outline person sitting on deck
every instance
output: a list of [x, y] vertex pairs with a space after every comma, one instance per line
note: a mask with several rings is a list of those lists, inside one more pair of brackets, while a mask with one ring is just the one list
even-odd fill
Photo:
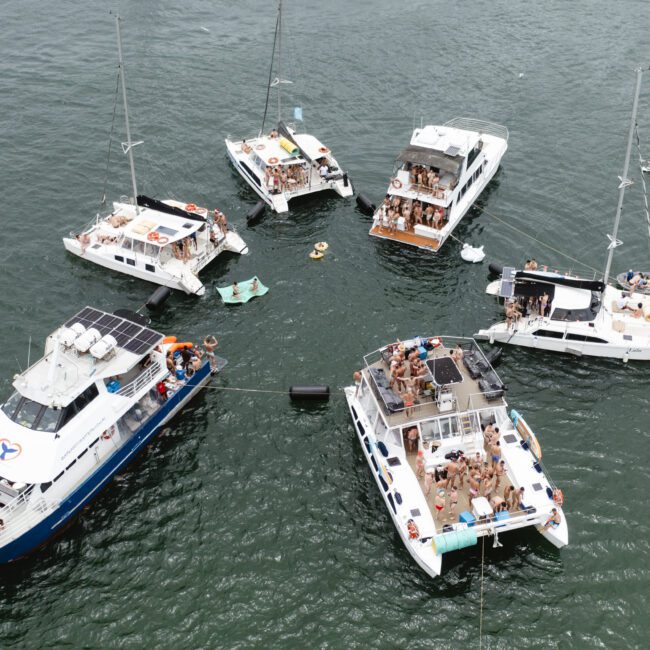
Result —
[[636, 288], [637, 288], [641, 281], [643, 277], [641, 273], [637, 272], [628, 282], [633, 292]]
[[561, 516], [556, 508], [554, 507], [551, 515], [544, 525], [543, 530], [544, 532], [550, 528], [558, 528], [561, 523]]
[[643, 317], [643, 305], [640, 301], [637, 306], [637, 307], [632, 310], [633, 311], [632, 316], [635, 318], [639, 318]]
[[240, 297], [240, 290], [236, 281], [234, 281], [232, 285], [232, 296], [236, 298]]
[[270, 139], [277, 139], [279, 136], [278, 131], [274, 128], [273, 128], [270, 133], [269, 136]]
[[458, 344], [457, 344], [454, 349], [450, 351], [451, 358], [456, 362], [461, 362], [464, 356], [464, 353], [462, 347]]

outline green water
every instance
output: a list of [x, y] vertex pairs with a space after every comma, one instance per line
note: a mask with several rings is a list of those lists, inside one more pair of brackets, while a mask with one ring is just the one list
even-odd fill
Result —
[[[228, 166], [223, 138], [252, 135], [260, 127], [275, 14], [274, 2], [72, 2], [3, 1], [0, 5], [0, 176], [3, 188], [0, 293], [0, 385], [5, 395], [32, 338], [32, 358], [41, 351], [45, 336], [86, 303], [107, 309], [140, 306], [154, 287], [95, 267], [65, 254], [60, 237], [90, 220], [100, 208], [115, 84], [116, 46], [110, 7], [121, 11], [133, 136], [146, 143], [135, 150], [140, 192], [222, 208], [250, 246], [250, 256], [223, 256], [202, 275], [209, 291], [200, 300], [175, 294], [152, 326], [185, 339], [216, 333], [229, 366], [213, 385], [285, 390], [292, 382], [346, 386], [364, 354], [393, 339], [424, 333], [468, 335], [497, 318], [497, 306], [484, 294], [487, 266], [463, 264], [452, 240], [435, 259], [367, 237], [370, 222], [350, 201], [333, 197], [297, 205], [290, 214], [246, 228], [244, 214], [257, 199]], [[442, 577], [434, 581], [421, 571], [403, 548], [361, 454], [341, 395], [314, 407], [292, 406], [286, 396], [210, 390], [200, 397], [62, 536], [27, 560], [0, 570], [0, 646], [270, 648], [477, 647], [479, 643], [480, 546], [445, 557]], [[648, 55], [648, 5], [636, 0], [520, 3], [503, 0], [466, 2], [286, 1], [287, 107], [303, 105], [306, 128], [330, 146], [359, 189], [377, 200], [386, 188], [395, 155], [408, 142], [413, 125], [470, 115], [508, 125], [511, 140], [501, 171], [456, 233], [463, 240], [484, 244], [490, 261], [522, 263], [530, 255], [554, 268], [578, 267], [498, 222], [491, 214], [590, 265], [603, 268], [629, 121], [635, 65]], [[502, 536], [503, 549], [485, 548], [483, 647], [644, 647], [648, 628], [650, 506], [647, 497], [649, 367], [507, 349], [499, 371], [509, 387], [508, 400], [538, 432], [546, 466], [565, 493], [571, 545], [559, 552], [533, 531]], [[629, 192], [613, 271], [647, 265], [648, 249], [638, 182]], [[236, 308], [222, 306], [214, 289], [255, 274], [271, 288], [267, 296]], [[107, 190], [109, 201], [130, 192], [128, 166], [114, 147]], [[650, 158], [650, 92], [643, 86], [639, 130]], [[323, 263], [308, 259], [313, 241], [331, 244]], [[117, 141], [125, 138], [119, 111]]]

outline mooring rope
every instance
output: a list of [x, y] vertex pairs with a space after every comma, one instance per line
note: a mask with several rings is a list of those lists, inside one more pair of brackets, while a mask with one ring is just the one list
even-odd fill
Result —
[[480, 593], [479, 627], [479, 648], [482, 648], [483, 635], [482, 631], [483, 623], [483, 604], [484, 570], [484, 550], [485, 536], [482, 536], [481, 570]]

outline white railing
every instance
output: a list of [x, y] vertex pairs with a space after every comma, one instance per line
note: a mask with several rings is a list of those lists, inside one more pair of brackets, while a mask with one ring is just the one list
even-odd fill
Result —
[[508, 130], [505, 126], [473, 118], [457, 117], [446, 122], [444, 126], [478, 132], [482, 134], [491, 135], [503, 139], [507, 141], [509, 136]]
[[150, 383], [155, 375], [159, 373], [162, 368], [160, 364], [154, 361], [150, 365], [147, 369], [146, 369], [132, 381], [117, 391], [115, 394], [126, 397], [132, 397], [143, 388]]
[[[42, 496], [33, 502], [28, 502], [21, 496], [2, 510], [1, 515], [4, 527], [0, 532], [0, 547], [4, 546], [26, 532], [59, 506], [59, 502], [53, 501], [46, 501]], [[19, 506], [23, 506], [27, 509], [13, 516], [12, 514]], [[14, 508], [8, 512], [8, 508]]]

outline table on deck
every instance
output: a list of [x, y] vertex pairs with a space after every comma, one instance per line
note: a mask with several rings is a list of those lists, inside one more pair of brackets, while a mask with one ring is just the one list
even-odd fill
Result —
[[454, 360], [449, 356], [445, 357], [440, 357], [426, 360], [426, 364], [431, 374], [433, 383], [438, 387], [460, 383], [463, 381], [463, 377]]

